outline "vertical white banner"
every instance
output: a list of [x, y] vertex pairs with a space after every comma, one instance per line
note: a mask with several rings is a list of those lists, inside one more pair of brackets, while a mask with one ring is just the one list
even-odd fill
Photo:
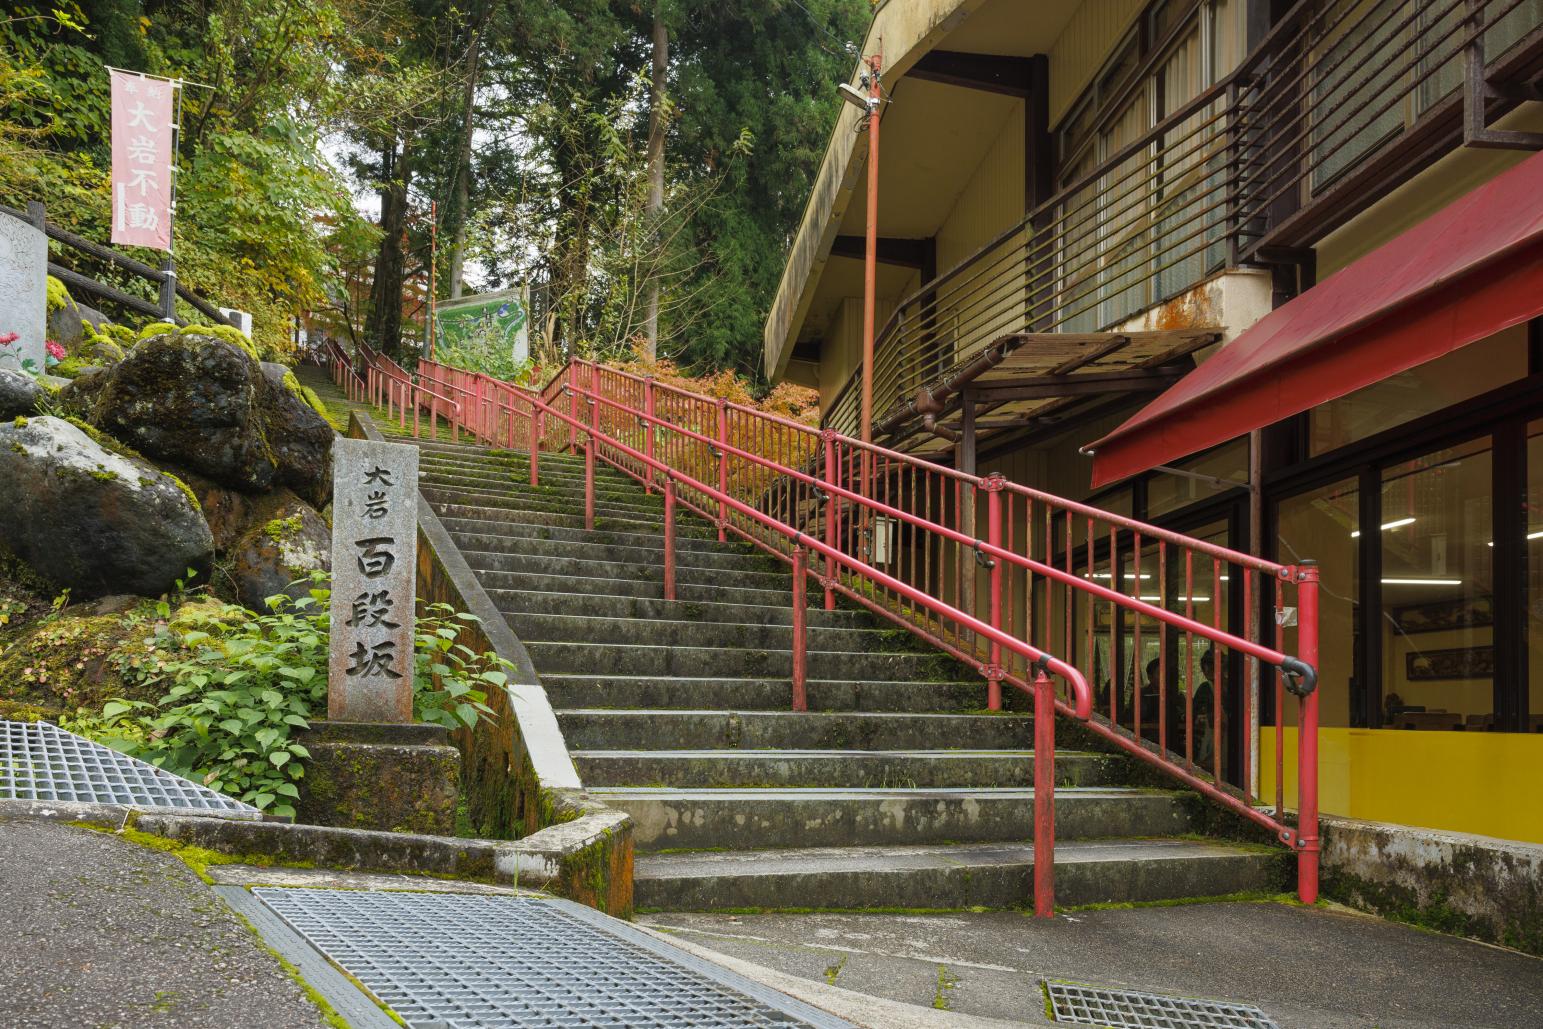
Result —
[[171, 241], [174, 108], [174, 82], [115, 70], [111, 72], [112, 243], [148, 247], [170, 252]]

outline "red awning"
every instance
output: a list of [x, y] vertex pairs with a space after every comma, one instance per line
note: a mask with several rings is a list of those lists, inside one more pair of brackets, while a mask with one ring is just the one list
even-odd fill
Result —
[[1531, 157], [1267, 315], [1111, 433], [1084, 449], [1094, 452], [1093, 485], [1098, 487], [1183, 457], [1325, 403], [1543, 314], [1543, 153]]

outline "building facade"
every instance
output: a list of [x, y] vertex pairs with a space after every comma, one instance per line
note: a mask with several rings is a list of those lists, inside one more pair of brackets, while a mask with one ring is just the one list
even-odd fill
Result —
[[[864, 54], [883, 53], [885, 91], [877, 216], [879, 325], [873, 369], [873, 439], [889, 448], [1033, 487], [1269, 559], [1321, 565], [1321, 808], [1334, 814], [1543, 843], [1543, 811], [1532, 791], [1543, 757], [1543, 247], [1535, 246], [1543, 199], [1543, 0], [889, 0], [877, 9]], [[858, 110], [843, 110], [792, 248], [765, 334], [766, 374], [819, 388], [825, 425], [856, 436], [861, 384], [865, 147]], [[1194, 746], [1217, 749], [1222, 776], [1270, 775], [1272, 751], [1293, 744], [1292, 709], [1247, 703], [1242, 661], [1214, 668], [1172, 635], [1123, 624], [1117, 613], [1098, 631], [1092, 673], [1115, 720], [1134, 724], [1151, 664], [1185, 667], [1184, 693], [1216, 683], [1224, 714]], [[1292, 612], [1234, 588], [1225, 570], [1204, 587], [1174, 582], [1195, 618], [1211, 624], [1275, 623], [1283, 650], [1293, 641]], [[1161, 574], [1137, 537], [1068, 554], [1092, 576], [1138, 582]], [[965, 496], [968, 521], [983, 501]]]

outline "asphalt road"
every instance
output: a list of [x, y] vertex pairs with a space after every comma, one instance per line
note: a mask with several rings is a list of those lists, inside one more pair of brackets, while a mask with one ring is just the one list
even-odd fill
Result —
[[1346, 911], [1265, 903], [1210, 903], [1178, 906], [1075, 912], [1044, 923], [1013, 911], [927, 915], [855, 914], [774, 915], [652, 914], [639, 921], [684, 941], [789, 974], [873, 996], [970, 1015], [1043, 1025], [1042, 978], [1256, 1005], [1286, 1029], [1543, 1029], [1543, 960]]
[[41, 1027], [197, 1027], [201, 1029], [308, 1029], [325, 1025], [320, 1013], [294, 981], [196, 875], [175, 858], [102, 833], [44, 821], [0, 819], [0, 1024], [10, 1029]]

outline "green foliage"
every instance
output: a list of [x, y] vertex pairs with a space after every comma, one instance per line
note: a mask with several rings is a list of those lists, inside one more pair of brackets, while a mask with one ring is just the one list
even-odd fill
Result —
[[[215, 603], [194, 605], [157, 629], [155, 646], [170, 653], [149, 681], [164, 684], [166, 693], [157, 701], [117, 699], [106, 704], [99, 716], [77, 718], [72, 727], [126, 752], [275, 814], [292, 816], [309, 751], [295, 737], [326, 706], [330, 592], [319, 577], [307, 596], [295, 600], [282, 596], [270, 598], [266, 615]], [[438, 604], [427, 605], [417, 623], [413, 681], [416, 718], [453, 727], [472, 726], [492, 716], [484, 690], [508, 684], [503, 661], [490, 653], [479, 654], [456, 642], [462, 626], [475, 618]]]
[[67, 289], [62, 281], [51, 275], [46, 278], [46, 308], [49, 313], [64, 309], [69, 304], [71, 299]]

